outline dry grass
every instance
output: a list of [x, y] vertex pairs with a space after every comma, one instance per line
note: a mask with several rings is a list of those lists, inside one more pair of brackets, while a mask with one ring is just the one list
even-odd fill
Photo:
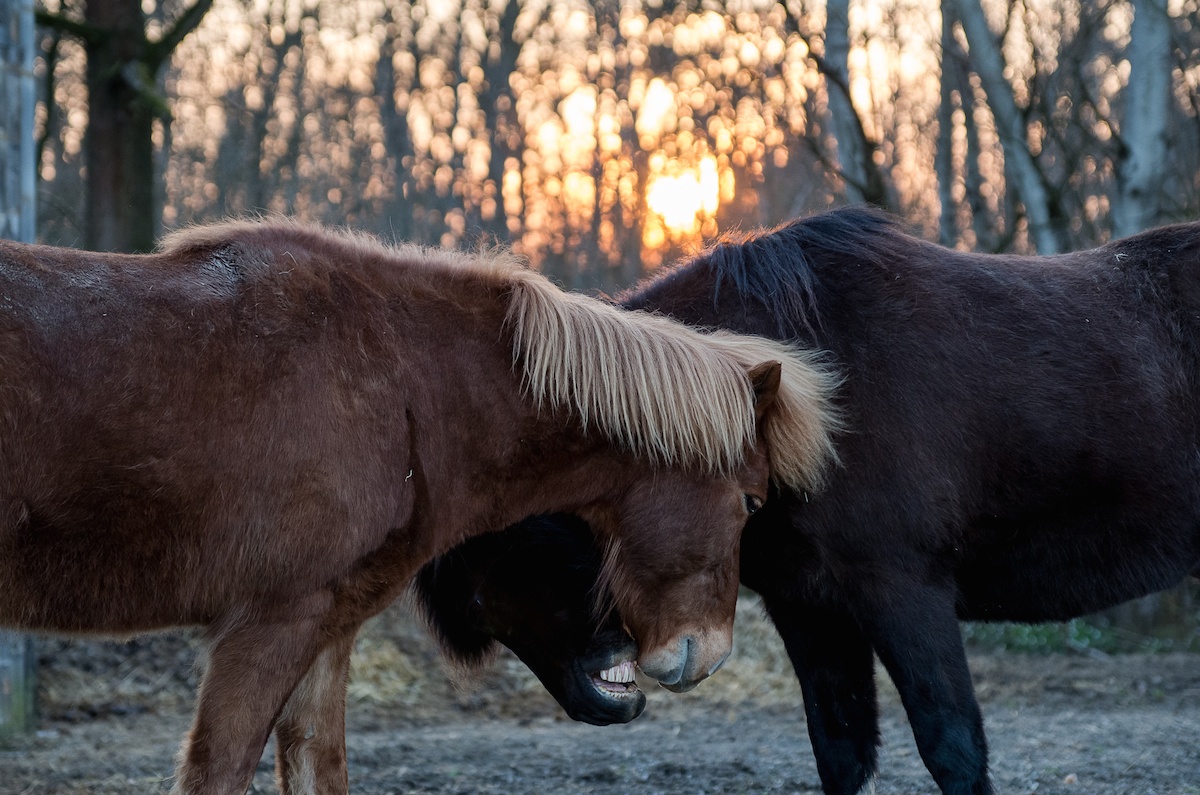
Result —
[[[473, 674], [450, 669], [439, 657], [436, 647], [412, 609], [406, 604], [397, 604], [366, 626], [359, 638], [352, 661], [351, 703], [369, 708], [385, 709], [401, 705], [408, 709], [429, 707], [446, 698], [462, 709], [509, 714], [544, 715], [558, 709], [529, 670], [505, 650], [487, 667]], [[738, 603], [733, 654], [722, 670], [689, 694], [671, 695], [647, 678], [638, 679], [650, 698], [649, 710], [664, 708], [676, 700], [704, 699], [729, 704], [748, 702], [800, 706], [800, 693], [782, 642], [763, 613], [759, 596], [743, 590]]]
[[[353, 655], [348, 699], [351, 714], [404, 713], [414, 719], [435, 719], [446, 711], [472, 714], [541, 717], [562, 714], [529, 670], [505, 650], [479, 672], [463, 672], [447, 665], [415, 610], [402, 600], [369, 623], [358, 638]], [[57, 720], [81, 720], [104, 714], [190, 711], [198, 679], [196, 659], [201, 647], [194, 633], [172, 633], [121, 641], [43, 639], [39, 641], [38, 707], [41, 717]], [[650, 697], [649, 710], [656, 713], [698, 698], [724, 704], [749, 702], [800, 706], [800, 693], [781, 642], [762, 612], [759, 597], [744, 591], [738, 603], [734, 652], [722, 670], [691, 693], [674, 696], [644, 677], [639, 681]]]

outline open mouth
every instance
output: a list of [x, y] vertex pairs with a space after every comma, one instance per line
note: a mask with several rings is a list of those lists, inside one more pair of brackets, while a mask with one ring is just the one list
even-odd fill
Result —
[[590, 678], [594, 688], [602, 694], [612, 698], [625, 698], [640, 692], [635, 680], [635, 665], [632, 660], [628, 660], [596, 673], [591, 674]]

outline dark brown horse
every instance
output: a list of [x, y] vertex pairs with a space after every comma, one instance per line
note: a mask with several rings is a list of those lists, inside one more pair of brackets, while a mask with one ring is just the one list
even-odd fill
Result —
[[[862, 210], [842, 210], [792, 223], [769, 233], [725, 242], [623, 297], [624, 307], [656, 310], [692, 324], [774, 336], [826, 351], [846, 379], [839, 395], [848, 430], [836, 440], [841, 464], [820, 494], [787, 488], [749, 523], [742, 539], [741, 580], [761, 594], [800, 679], [817, 765], [826, 794], [857, 794], [876, 770], [877, 716], [873, 655], [878, 655], [899, 691], [923, 759], [943, 792], [955, 795], [990, 793], [986, 741], [956, 620], [1061, 621], [1174, 585], [1200, 563], [1200, 223], [1161, 228], [1089, 251], [1053, 257], [990, 256], [949, 251], [900, 233], [887, 218]], [[530, 610], [527, 621], [588, 621], [589, 583], [578, 583], [553, 606], [519, 588], [483, 588], [494, 611]], [[469, 546], [455, 552], [459, 572], [476, 566]], [[574, 677], [587, 684], [570, 666], [542, 678]], [[530, 567], [542, 558], [528, 550]]]
[[486, 259], [409, 247], [389, 248], [365, 238], [282, 222], [228, 224], [174, 234], [158, 255], [125, 257], [0, 242], [0, 624], [67, 633], [129, 633], [181, 625], [203, 625], [211, 642], [193, 727], [180, 756], [176, 792], [244, 793], [272, 727], [277, 733], [279, 786], [287, 793], [345, 792], [344, 697], [350, 645], [361, 622], [393, 600], [423, 564], [462, 541], [538, 512], [568, 510], [588, 518], [605, 548], [601, 576], [638, 643], [642, 668], [672, 688], [687, 689], [719, 667], [729, 649], [740, 533], [750, 508], [765, 498], [769, 474], [796, 487], [817, 480], [829, 452], [826, 397], [833, 381], [809, 357], [765, 340], [695, 333], [670, 321], [564, 293], [502, 256]]
[[498, 641], [513, 651], [538, 677], [571, 718], [598, 726], [631, 721], [642, 713], [647, 699], [634, 682], [633, 662], [638, 648], [615, 610], [603, 610], [598, 623], [594, 611], [603, 558], [587, 524], [568, 513], [530, 519], [508, 529], [469, 540], [422, 568], [414, 589], [427, 620], [448, 656], [463, 667], [476, 667], [490, 659]]

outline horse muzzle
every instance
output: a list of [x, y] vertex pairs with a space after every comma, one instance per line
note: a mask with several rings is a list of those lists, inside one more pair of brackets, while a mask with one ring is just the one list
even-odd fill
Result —
[[637, 665], [644, 673], [658, 681], [662, 686], [674, 692], [685, 692], [695, 687], [698, 683], [718, 670], [728, 657], [732, 647], [731, 631], [724, 630], [688, 633], [661, 647], [641, 656]]

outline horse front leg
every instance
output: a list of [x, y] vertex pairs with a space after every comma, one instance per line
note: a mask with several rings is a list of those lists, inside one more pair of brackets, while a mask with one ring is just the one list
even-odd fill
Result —
[[993, 795], [988, 770], [987, 747], [981, 712], [976, 700], [955, 610], [954, 586], [935, 586], [909, 578], [891, 583], [889, 591], [860, 613], [860, 620], [868, 625], [871, 642], [898, 690], [923, 761], [944, 795]]
[[876, 771], [879, 737], [877, 699], [874, 676], [874, 656], [871, 646], [848, 613], [839, 609], [806, 605], [791, 600], [765, 599], [766, 609], [782, 639], [802, 689], [809, 734], [823, 790], [828, 795], [857, 795]]
[[355, 635], [352, 631], [324, 649], [288, 699], [275, 725], [277, 746], [276, 757], [276, 778], [281, 795], [339, 795], [349, 792], [345, 744], [345, 703], [349, 672], [349, 663]]
[[318, 652], [321, 625], [332, 600], [324, 593], [250, 618], [243, 616], [237, 622], [216, 628], [201, 684], [194, 723], [180, 751], [176, 780], [171, 795], [245, 795], [277, 715]]

